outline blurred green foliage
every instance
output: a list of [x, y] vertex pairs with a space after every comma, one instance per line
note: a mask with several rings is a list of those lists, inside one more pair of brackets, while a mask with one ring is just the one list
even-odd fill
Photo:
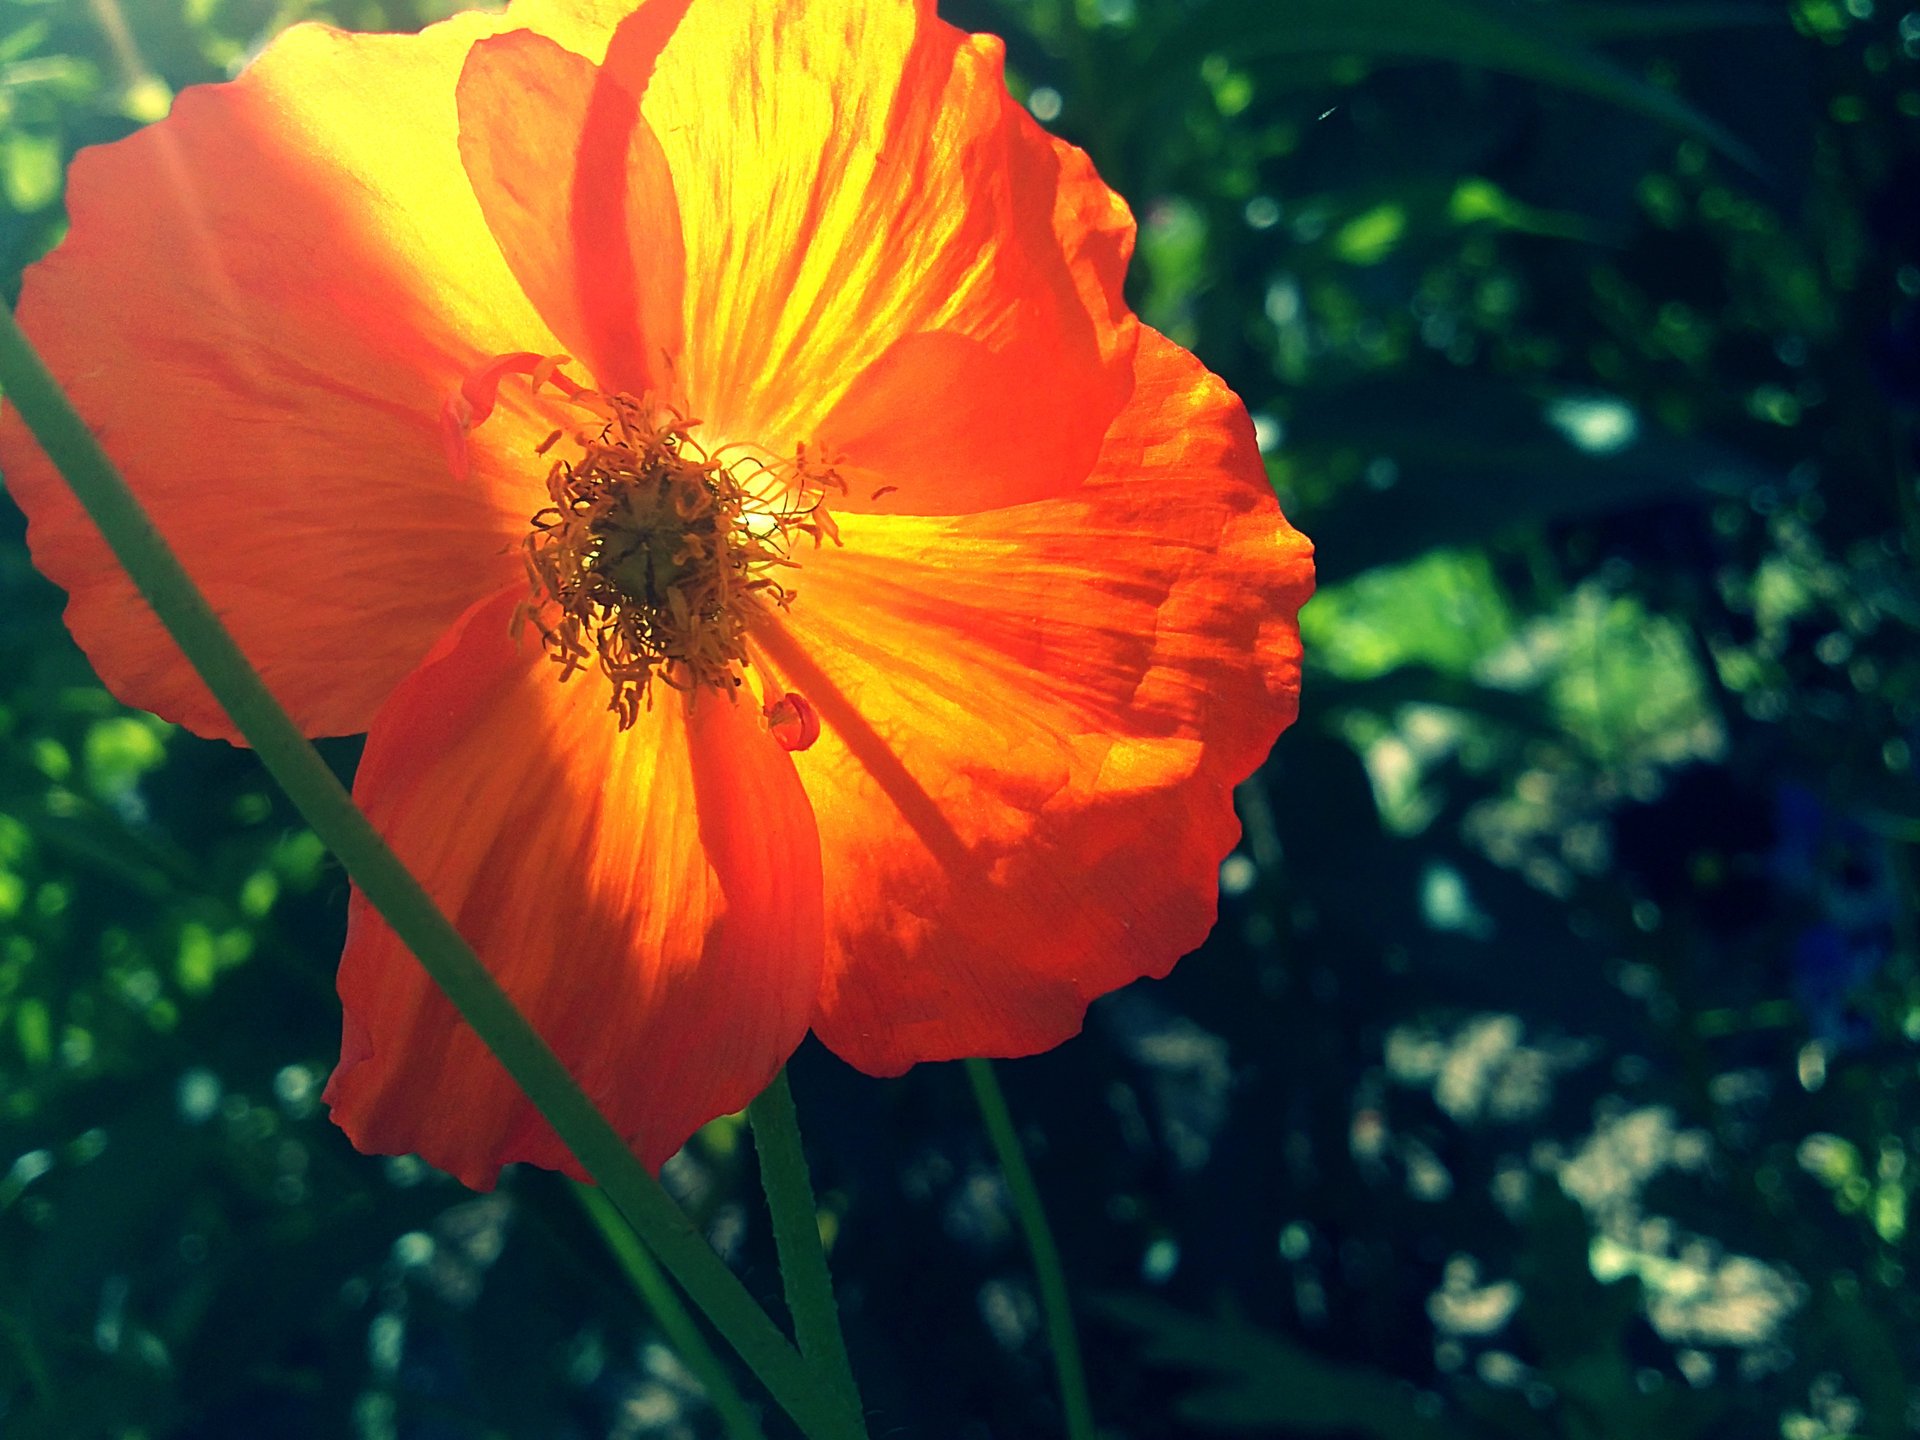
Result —
[[[1910, 1280], [1920, 996], [1914, 967], [1919, 738], [1920, 11], [1867, 0], [953, 0], [950, 19], [1007, 36], [1011, 85], [1040, 120], [1087, 149], [1141, 219], [1134, 301], [1246, 397], [1282, 500], [1321, 547], [1303, 720], [1241, 796], [1247, 840], [1223, 869], [1223, 925], [1169, 980], [1103, 1002], [1081, 1041], [1006, 1071], [1079, 1293], [1100, 1419], [1116, 1437], [1213, 1432], [1499, 1440], [1890, 1436], [1920, 1429], [1920, 1298]], [[245, 756], [118, 707], [69, 644], [9, 511], [0, 556], [0, 1430], [16, 1437], [708, 1435], [718, 1423], [560, 1185], [529, 1174], [476, 1198], [413, 1162], [356, 1156], [321, 1114], [346, 884]], [[958, 1076], [938, 1066], [880, 1085], [803, 1051], [795, 1075], [875, 1433], [970, 1437], [1056, 1433], [1025, 1260]], [[181, 86], [221, 80], [295, 20], [406, 29], [444, 12], [434, 0], [0, 0], [0, 270], [8, 279], [58, 239], [66, 159], [161, 115]], [[761, 1294], [777, 1283], [740, 1131], [719, 1121], [668, 1176]]]

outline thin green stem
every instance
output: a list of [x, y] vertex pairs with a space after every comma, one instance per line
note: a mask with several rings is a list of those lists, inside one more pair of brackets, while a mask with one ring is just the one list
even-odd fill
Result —
[[1068, 1436], [1073, 1440], [1095, 1440], [1096, 1432], [1064, 1269], [1034, 1180], [991, 1061], [969, 1058], [963, 1062], [986, 1129], [997, 1156], [1034, 1263]]
[[861, 1403], [845, 1345], [819, 1225], [815, 1199], [785, 1068], [748, 1108], [762, 1182], [770, 1210], [786, 1299], [801, 1353], [823, 1385], [829, 1386], [843, 1405], [860, 1414]]
[[0, 386], [98, 527], [118, 561], [264, 765], [365, 895], [649, 1247], [811, 1440], [841, 1440], [861, 1434], [860, 1420], [814, 1380], [813, 1373], [604, 1117], [383, 840], [267, 689], [43, 365], [11, 315], [0, 310]]
[[683, 1363], [698, 1380], [732, 1440], [766, 1440], [757, 1417], [742, 1396], [722, 1360], [708, 1342], [671, 1283], [601, 1189], [573, 1182], [573, 1192], [632, 1286], [647, 1307]]

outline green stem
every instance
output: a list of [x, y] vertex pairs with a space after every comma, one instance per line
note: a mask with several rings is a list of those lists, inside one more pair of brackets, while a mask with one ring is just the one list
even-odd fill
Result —
[[811, 1440], [838, 1440], [862, 1434], [860, 1420], [817, 1384], [812, 1372], [591, 1101], [387, 845], [267, 689], [33, 350], [11, 315], [0, 310], [0, 386], [98, 527], [119, 562], [256, 754], [356, 884], [664, 1265]]
[[963, 1062], [988, 1134], [1001, 1167], [1035, 1267], [1069, 1440], [1095, 1440], [1096, 1432], [1064, 1271], [1060, 1257], [1021, 1143], [990, 1060], [974, 1058]]
[[573, 1181], [573, 1193], [601, 1235], [607, 1247], [687, 1368], [696, 1376], [732, 1440], [765, 1440], [759, 1421], [738, 1390], [719, 1355], [711, 1347], [669, 1281], [602, 1190]]
[[785, 1068], [748, 1108], [762, 1183], [769, 1205], [786, 1298], [800, 1352], [819, 1378], [852, 1413], [861, 1413], [861, 1403], [845, 1345], [819, 1225], [816, 1204]]

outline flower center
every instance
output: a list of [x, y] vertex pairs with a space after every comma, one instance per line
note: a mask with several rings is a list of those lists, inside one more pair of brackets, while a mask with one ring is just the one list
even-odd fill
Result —
[[[790, 607], [796, 593], [788, 578], [795, 534], [839, 541], [824, 498], [845, 485], [831, 467], [810, 461], [803, 444], [789, 461], [769, 460], [743, 446], [706, 452], [691, 435], [696, 423], [643, 399], [581, 391], [572, 400], [593, 412], [596, 420], [571, 434], [579, 455], [555, 459], [546, 480], [550, 503], [535, 514], [522, 546], [532, 591], [516, 612], [515, 627], [531, 621], [564, 679], [596, 667], [612, 685], [611, 709], [626, 730], [648, 705], [655, 680], [679, 691], [736, 690], [748, 658], [746, 636], [769, 609]], [[562, 439], [558, 431], [539, 448], [544, 455]]]

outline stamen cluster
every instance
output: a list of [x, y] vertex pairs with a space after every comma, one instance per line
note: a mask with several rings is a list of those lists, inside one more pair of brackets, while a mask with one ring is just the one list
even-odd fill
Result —
[[[555, 460], [546, 480], [550, 504], [535, 514], [522, 548], [533, 592], [516, 613], [516, 627], [531, 621], [564, 679], [595, 665], [613, 685], [610, 707], [625, 730], [647, 706], [655, 679], [675, 690], [736, 689], [748, 658], [745, 636], [770, 607], [786, 609], [797, 593], [782, 575], [797, 566], [791, 551], [796, 532], [839, 542], [824, 497], [845, 485], [831, 467], [810, 463], [803, 445], [791, 461], [771, 462], [746, 451], [706, 453], [691, 436], [696, 422], [632, 396], [581, 391], [572, 400], [597, 412], [600, 423], [573, 432], [581, 454]], [[558, 431], [540, 448], [543, 455], [562, 438]]]

